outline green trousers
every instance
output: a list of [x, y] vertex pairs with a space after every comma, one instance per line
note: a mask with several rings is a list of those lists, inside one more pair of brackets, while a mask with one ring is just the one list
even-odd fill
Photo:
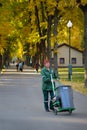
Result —
[[[44, 101], [44, 106], [45, 110], [49, 110], [50, 109], [48, 108], [53, 109], [53, 105], [52, 100], [54, 98], [54, 94], [53, 91], [43, 91]], [[50, 104], [49, 101], [49, 94], [50, 96]]]

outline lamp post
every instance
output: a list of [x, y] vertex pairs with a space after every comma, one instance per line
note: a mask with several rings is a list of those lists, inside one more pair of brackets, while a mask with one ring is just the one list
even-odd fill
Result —
[[68, 72], [68, 80], [71, 81], [72, 71], [71, 58], [71, 34], [72, 22], [69, 20], [67, 24], [67, 26], [69, 30], [69, 42], [68, 40], [69, 44], [69, 59]]

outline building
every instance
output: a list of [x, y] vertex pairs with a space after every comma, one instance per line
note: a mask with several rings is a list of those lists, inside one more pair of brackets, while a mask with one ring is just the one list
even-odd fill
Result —
[[[58, 48], [58, 66], [61, 67], [67, 67], [69, 64], [69, 45], [68, 45], [64, 43], [64, 44], [59, 45]], [[81, 51], [77, 49], [74, 47], [70, 46], [71, 57], [70, 60], [73, 67], [83, 67], [83, 51]]]

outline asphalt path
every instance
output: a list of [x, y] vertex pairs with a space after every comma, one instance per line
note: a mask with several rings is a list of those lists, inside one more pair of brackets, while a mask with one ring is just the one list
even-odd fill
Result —
[[21, 73], [17, 72], [19, 73], [13, 74], [15, 73], [6, 74], [6, 73], [0, 76], [0, 130], [87, 130], [87, 96], [84, 96], [84, 95], [77, 92], [73, 91], [74, 103], [76, 109], [70, 116], [68, 112], [57, 113], [59, 114], [57, 115], [56, 115], [52, 112], [45, 112], [43, 105], [43, 97], [41, 87], [41, 76], [37, 74], [23, 74], [23, 72]]

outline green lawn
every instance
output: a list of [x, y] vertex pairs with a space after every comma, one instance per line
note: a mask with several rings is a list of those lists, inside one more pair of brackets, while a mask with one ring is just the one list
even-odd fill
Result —
[[72, 68], [72, 81], [69, 81], [68, 78], [68, 68], [59, 68], [58, 71], [60, 79], [60, 81], [64, 84], [66, 84], [71, 85], [73, 89], [85, 95], [87, 95], [87, 88], [84, 87], [84, 68]]
[[[84, 82], [84, 68], [72, 68], [72, 81], [79, 82], [77, 81], [81, 82]], [[65, 80], [67, 81], [68, 79], [68, 68], [59, 68], [58, 71], [60, 79]]]

